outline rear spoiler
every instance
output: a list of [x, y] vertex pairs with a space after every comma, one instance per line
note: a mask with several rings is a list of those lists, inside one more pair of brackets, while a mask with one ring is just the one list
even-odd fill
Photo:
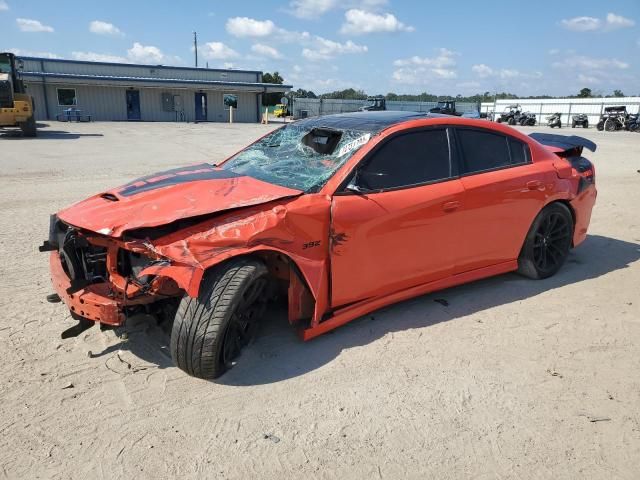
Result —
[[595, 143], [582, 137], [573, 135], [569, 136], [545, 133], [536, 133], [538, 132], [528, 135], [533, 139], [546, 146], [558, 148], [564, 151], [578, 150], [580, 156], [583, 146], [593, 152], [595, 152], [597, 147]]

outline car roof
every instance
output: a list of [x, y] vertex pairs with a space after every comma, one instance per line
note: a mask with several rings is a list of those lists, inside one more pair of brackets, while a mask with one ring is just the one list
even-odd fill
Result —
[[341, 130], [352, 130], [365, 132], [375, 134], [391, 126], [408, 121], [412, 120], [443, 117], [448, 117], [445, 115], [417, 112], [399, 111], [365, 111], [363, 112], [355, 112], [313, 117], [297, 121], [295, 124], [307, 128], [329, 128]]

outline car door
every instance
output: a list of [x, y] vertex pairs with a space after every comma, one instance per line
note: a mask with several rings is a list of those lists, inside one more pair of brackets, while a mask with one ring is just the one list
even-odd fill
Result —
[[458, 127], [455, 129], [460, 161], [460, 176], [464, 191], [464, 208], [459, 211], [459, 256], [453, 273], [460, 273], [516, 259], [531, 223], [545, 203], [545, 169], [542, 165], [531, 162], [530, 150], [527, 144], [513, 137], [486, 129]]
[[331, 256], [331, 304], [334, 308], [368, 298], [381, 296], [452, 275], [456, 257], [452, 244], [455, 233], [456, 218], [464, 190], [457, 176], [457, 166], [452, 156], [450, 131], [446, 128], [432, 128], [404, 132], [392, 136], [367, 155], [356, 169], [348, 187], [335, 193], [332, 201]]

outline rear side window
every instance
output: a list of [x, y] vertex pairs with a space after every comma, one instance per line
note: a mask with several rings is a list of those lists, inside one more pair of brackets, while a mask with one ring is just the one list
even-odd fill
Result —
[[511, 165], [511, 160], [507, 138], [502, 135], [483, 131], [466, 129], [458, 129], [457, 132], [464, 161], [464, 173], [472, 173], [506, 167]]
[[529, 147], [524, 143], [512, 138], [508, 139], [511, 156], [511, 164], [517, 165], [529, 163], [530, 159]]
[[448, 137], [445, 129], [412, 132], [400, 135], [389, 140], [376, 151], [368, 162], [358, 171], [358, 182], [362, 187], [373, 190], [396, 188], [442, 180], [452, 176]]

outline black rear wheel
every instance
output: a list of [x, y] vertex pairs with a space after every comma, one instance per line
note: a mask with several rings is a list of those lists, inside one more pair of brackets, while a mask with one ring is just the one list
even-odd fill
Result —
[[527, 235], [518, 260], [518, 273], [533, 279], [540, 279], [549, 277], [555, 274], [565, 262], [571, 246], [574, 226], [572, 216], [567, 206], [560, 203], [552, 203], [543, 209], [535, 219]]

